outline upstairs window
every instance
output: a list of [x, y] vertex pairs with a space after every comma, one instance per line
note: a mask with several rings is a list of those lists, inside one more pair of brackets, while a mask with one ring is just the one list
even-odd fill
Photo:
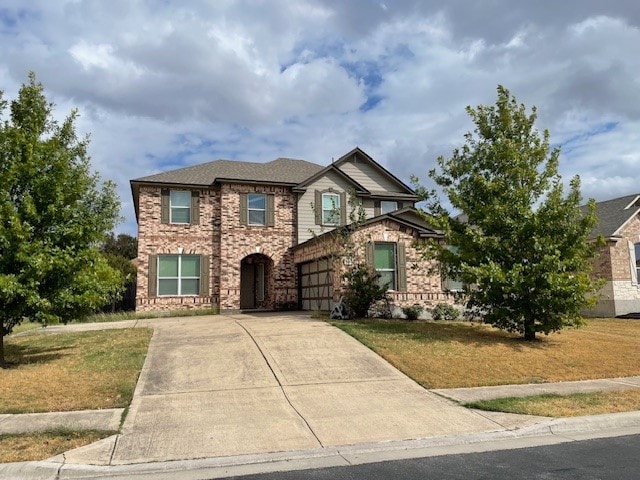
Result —
[[189, 224], [191, 220], [191, 191], [170, 190], [170, 223], [185, 224]]
[[275, 195], [267, 193], [240, 193], [240, 224], [245, 226], [258, 227], [262, 226], [271, 227], [275, 227]]
[[247, 196], [248, 224], [251, 225], [266, 225], [267, 207], [266, 198], [266, 194], [250, 193]]
[[179, 224], [177, 225], [199, 224], [200, 191], [194, 190], [176, 190], [162, 189], [161, 194], [161, 224]]
[[386, 214], [398, 210], [398, 205], [397, 201], [380, 201], [380, 214]]
[[340, 195], [336, 193], [322, 193], [322, 224], [325, 225], [334, 226], [340, 224], [341, 201]]

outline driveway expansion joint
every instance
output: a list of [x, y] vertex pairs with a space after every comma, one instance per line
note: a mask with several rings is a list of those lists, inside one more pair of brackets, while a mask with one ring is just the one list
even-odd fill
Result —
[[324, 448], [325, 446], [302, 413], [297, 409], [289, 397], [282, 384], [272, 367], [264, 352], [250, 331], [241, 323], [237, 320], [234, 322], [243, 329], [251, 339], [261, 355], [279, 386], [282, 393], [290, 406], [304, 423], [321, 447]]

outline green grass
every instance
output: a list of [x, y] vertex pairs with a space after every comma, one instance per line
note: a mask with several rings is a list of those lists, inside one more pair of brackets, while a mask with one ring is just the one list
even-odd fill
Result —
[[0, 369], [0, 413], [25, 413], [127, 407], [131, 400], [141, 368], [144, 362], [152, 330], [147, 328], [103, 330], [87, 332], [46, 334], [46, 330], [29, 332], [19, 336], [10, 336], [5, 339], [5, 357], [10, 364], [10, 368]]
[[611, 391], [588, 393], [579, 393], [567, 395], [548, 394], [524, 397], [513, 397], [479, 401], [464, 404], [465, 407], [490, 411], [497, 411], [509, 413], [555, 417], [562, 417], [592, 415], [607, 413], [613, 413], [640, 410], [640, 389], [635, 390]]
[[0, 463], [32, 461], [43, 460], [75, 448], [88, 444], [117, 433], [109, 431], [88, 431], [55, 430], [43, 432], [20, 434], [6, 434], [0, 435]]

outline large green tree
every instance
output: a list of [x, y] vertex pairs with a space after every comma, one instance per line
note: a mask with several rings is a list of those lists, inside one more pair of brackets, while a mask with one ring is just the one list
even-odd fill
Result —
[[17, 98], [9, 103], [0, 95], [0, 363], [4, 364], [3, 338], [12, 328], [26, 318], [46, 323], [65, 322], [79, 317], [105, 304], [120, 287], [123, 279], [118, 271], [110, 267], [98, 247], [119, 220], [119, 202], [112, 183], [101, 183], [97, 174], [91, 172], [87, 150], [88, 138], [77, 138], [74, 123], [77, 115], [74, 110], [61, 124], [53, 119], [53, 106], [45, 97], [42, 86], [31, 73], [29, 81], [20, 88]]
[[521, 334], [528, 340], [534, 340], [537, 332], [547, 333], [582, 324], [581, 310], [593, 302], [597, 284], [590, 276], [591, 261], [600, 243], [587, 240], [596, 221], [594, 200], [589, 201], [587, 212], [580, 210], [581, 197], [579, 176], [573, 177], [566, 196], [558, 170], [560, 149], [550, 148], [548, 131], [538, 131], [534, 125], [537, 117], [535, 106], [530, 113], [504, 88], [499, 85], [496, 106], [466, 107], [475, 125], [474, 131], [466, 134], [464, 146], [454, 150], [451, 158], [440, 157], [437, 161], [439, 168], [431, 171], [430, 176], [446, 195], [454, 209], [463, 215], [451, 216], [435, 194], [419, 187], [419, 192], [427, 201], [427, 211], [432, 222], [444, 231], [447, 245], [432, 245], [427, 253], [440, 261], [443, 275], [463, 282], [465, 300], [470, 311], [496, 327]]

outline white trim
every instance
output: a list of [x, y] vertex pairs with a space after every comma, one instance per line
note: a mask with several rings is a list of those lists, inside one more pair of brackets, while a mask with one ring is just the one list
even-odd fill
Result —
[[639, 208], [634, 212], [633, 212], [625, 222], [613, 232], [612, 236], [614, 236], [619, 235], [621, 230], [639, 213], [640, 213], [640, 208]]
[[635, 245], [632, 241], [628, 241], [630, 269], [631, 278], [631, 282], [633, 285], [637, 285], [638, 281], [636, 261], [635, 250]]
[[[640, 195], [637, 195], [632, 202], [627, 205], [624, 209], [626, 210], [630, 208], [635, 205], [638, 200], [640, 197]], [[637, 204], [636, 206], [638, 206]]]

